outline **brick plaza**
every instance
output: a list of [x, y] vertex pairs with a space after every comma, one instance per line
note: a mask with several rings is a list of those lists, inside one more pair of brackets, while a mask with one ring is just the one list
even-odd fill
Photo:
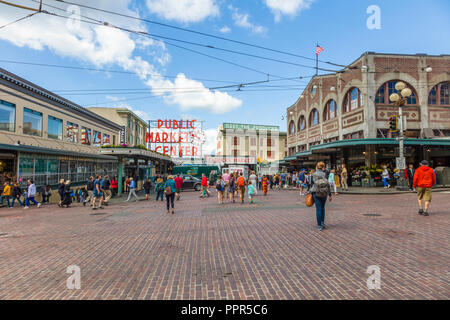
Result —
[[[418, 216], [415, 194], [373, 195], [337, 195], [327, 206], [326, 231], [315, 230], [315, 208], [306, 208], [303, 200], [296, 191], [269, 191], [268, 197], [256, 196], [256, 205], [227, 204], [219, 205], [215, 196], [208, 199], [199, 199], [197, 193], [185, 192], [181, 201], [176, 202], [176, 215], [165, 214], [165, 202], [143, 201], [136, 203], [117, 202], [99, 211], [77, 205], [68, 209], [49, 206], [38, 209], [33, 207], [28, 210], [0, 208], [0, 299], [446, 299], [450, 298], [449, 269], [449, 193], [435, 193], [429, 217]], [[70, 290], [66, 288], [67, 266], [78, 265], [81, 270], [81, 289]], [[366, 268], [377, 264], [381, 271], [381, 290], [369, 290], [366, 283], [368, 276]]]

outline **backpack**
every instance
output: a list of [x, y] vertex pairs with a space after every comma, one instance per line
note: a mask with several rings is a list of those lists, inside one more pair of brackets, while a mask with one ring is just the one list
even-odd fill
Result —
[[216, 190], [219, 191], [225, 191], [223, 190], [224, 188], [223, 181], [217, 181], [216, 186]]
[[241, 187], [245, 186], [245, 178], [242, 176], [238, 178], [238, 186]]
[[316, 196], [320, 198], [324, 198], [328, 196], [329, 185], [329, 181], [324, 176], [316, 181], [314, 181], [315, 189]]

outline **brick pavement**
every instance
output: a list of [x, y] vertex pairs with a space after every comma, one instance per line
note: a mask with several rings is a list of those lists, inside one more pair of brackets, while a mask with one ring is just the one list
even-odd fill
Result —
[[[434, 193], [431, 215], [427, 217], [417, 216], [416, 199], [413, 194], [391, 195], [339, 195], [328, 205], [326, 221], [329, 228], [321, 232], [316, 230], [314, 209], [305, 207], [301, 198], [293, 191], [273, 192], [267, 197], [257, 196], [255, 206], [235, 204], [218, 205], [215, 197], [199, 200], [196, 193], [185, 193], [183, 199], [176, 203], [176, 215], [165, 214], [165, 202], [116, 203], [103, 210], [94, 211], [80, 206], [63, 210], [54, 206], [26, 210], [0, 208], [0, 299], [446, 299], [450, 298], [449, 271], [449, 193]], [[66, 289], [66, 269], [70, 264], [81, 267], [81, 290]], [[365, 269], [370, 265], [379, 265], [381, 270], [381, 290], [368, 290], [366, 284], [368, 276]]]

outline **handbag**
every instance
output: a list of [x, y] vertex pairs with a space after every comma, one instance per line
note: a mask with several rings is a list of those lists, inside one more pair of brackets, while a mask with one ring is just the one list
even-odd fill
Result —
[[306, 195], [305, 199], [305, 203], [307, 207], [312, 207], [314, 204], [314, 199], [312, 193], [310, 193]]
[[167, 186], [165, 189], [166, 196], [167, 195], [171, 195], [172, 194], [172, 190], [170, 186]]

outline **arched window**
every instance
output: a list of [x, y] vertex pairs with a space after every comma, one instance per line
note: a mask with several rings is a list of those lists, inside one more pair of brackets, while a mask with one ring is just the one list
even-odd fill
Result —
[[313, 109], [310, 114], [309, 125], [311, 127], [316, 125], [319, 124], [319, 113], [317, 109]]
[[343, 112], [348, 112], [359, 108], [363, 106], [362, 95], [359, 89], [355, 87], [353, 87], [347, 92], [345, 96], [343, 108]]
[[335, 100], [331, 99], [333, 100], [329, 100], [326, 105], [324, 110], [323, 119], [325, 121], [335, 118], [337, 115], [336, 104]]
[[[389, 100], [389, 96], [393, 93], [398, 93], [396, 89], [395, 88], [396, 83], [400, 81], [401, 80], [393, 80], [385, 83], [379, 88], [375, 97], [375, 104], [379, 104], [392, 105], [394, 103]], [[417, 105], [417, 96], [414, 88], [410, 85], [406, 83], [405, 83], [407, 88], [411, 89], [412, 93], [410, 97], [408, 98], [407, 105]]]
[[437, 85], [432, 88], [429, 94], [428, 101], [428, 105], [446, 106], [450, 106], [450, 82], [444, 82]]
[[289, 125], [289, 134], [291, 135], [295, 133], [295, 123], [292, 119]]
[[302, 131], [306, 129], [306, 121], [304, 116], [302, 116], [304, 115], [300, 116], [298, 123], [298, 131]]
[[314, 97], [316, 93], [317, 86], [315, 85], [313, 85], [311, 89], [312, 98], [313, 97]]

